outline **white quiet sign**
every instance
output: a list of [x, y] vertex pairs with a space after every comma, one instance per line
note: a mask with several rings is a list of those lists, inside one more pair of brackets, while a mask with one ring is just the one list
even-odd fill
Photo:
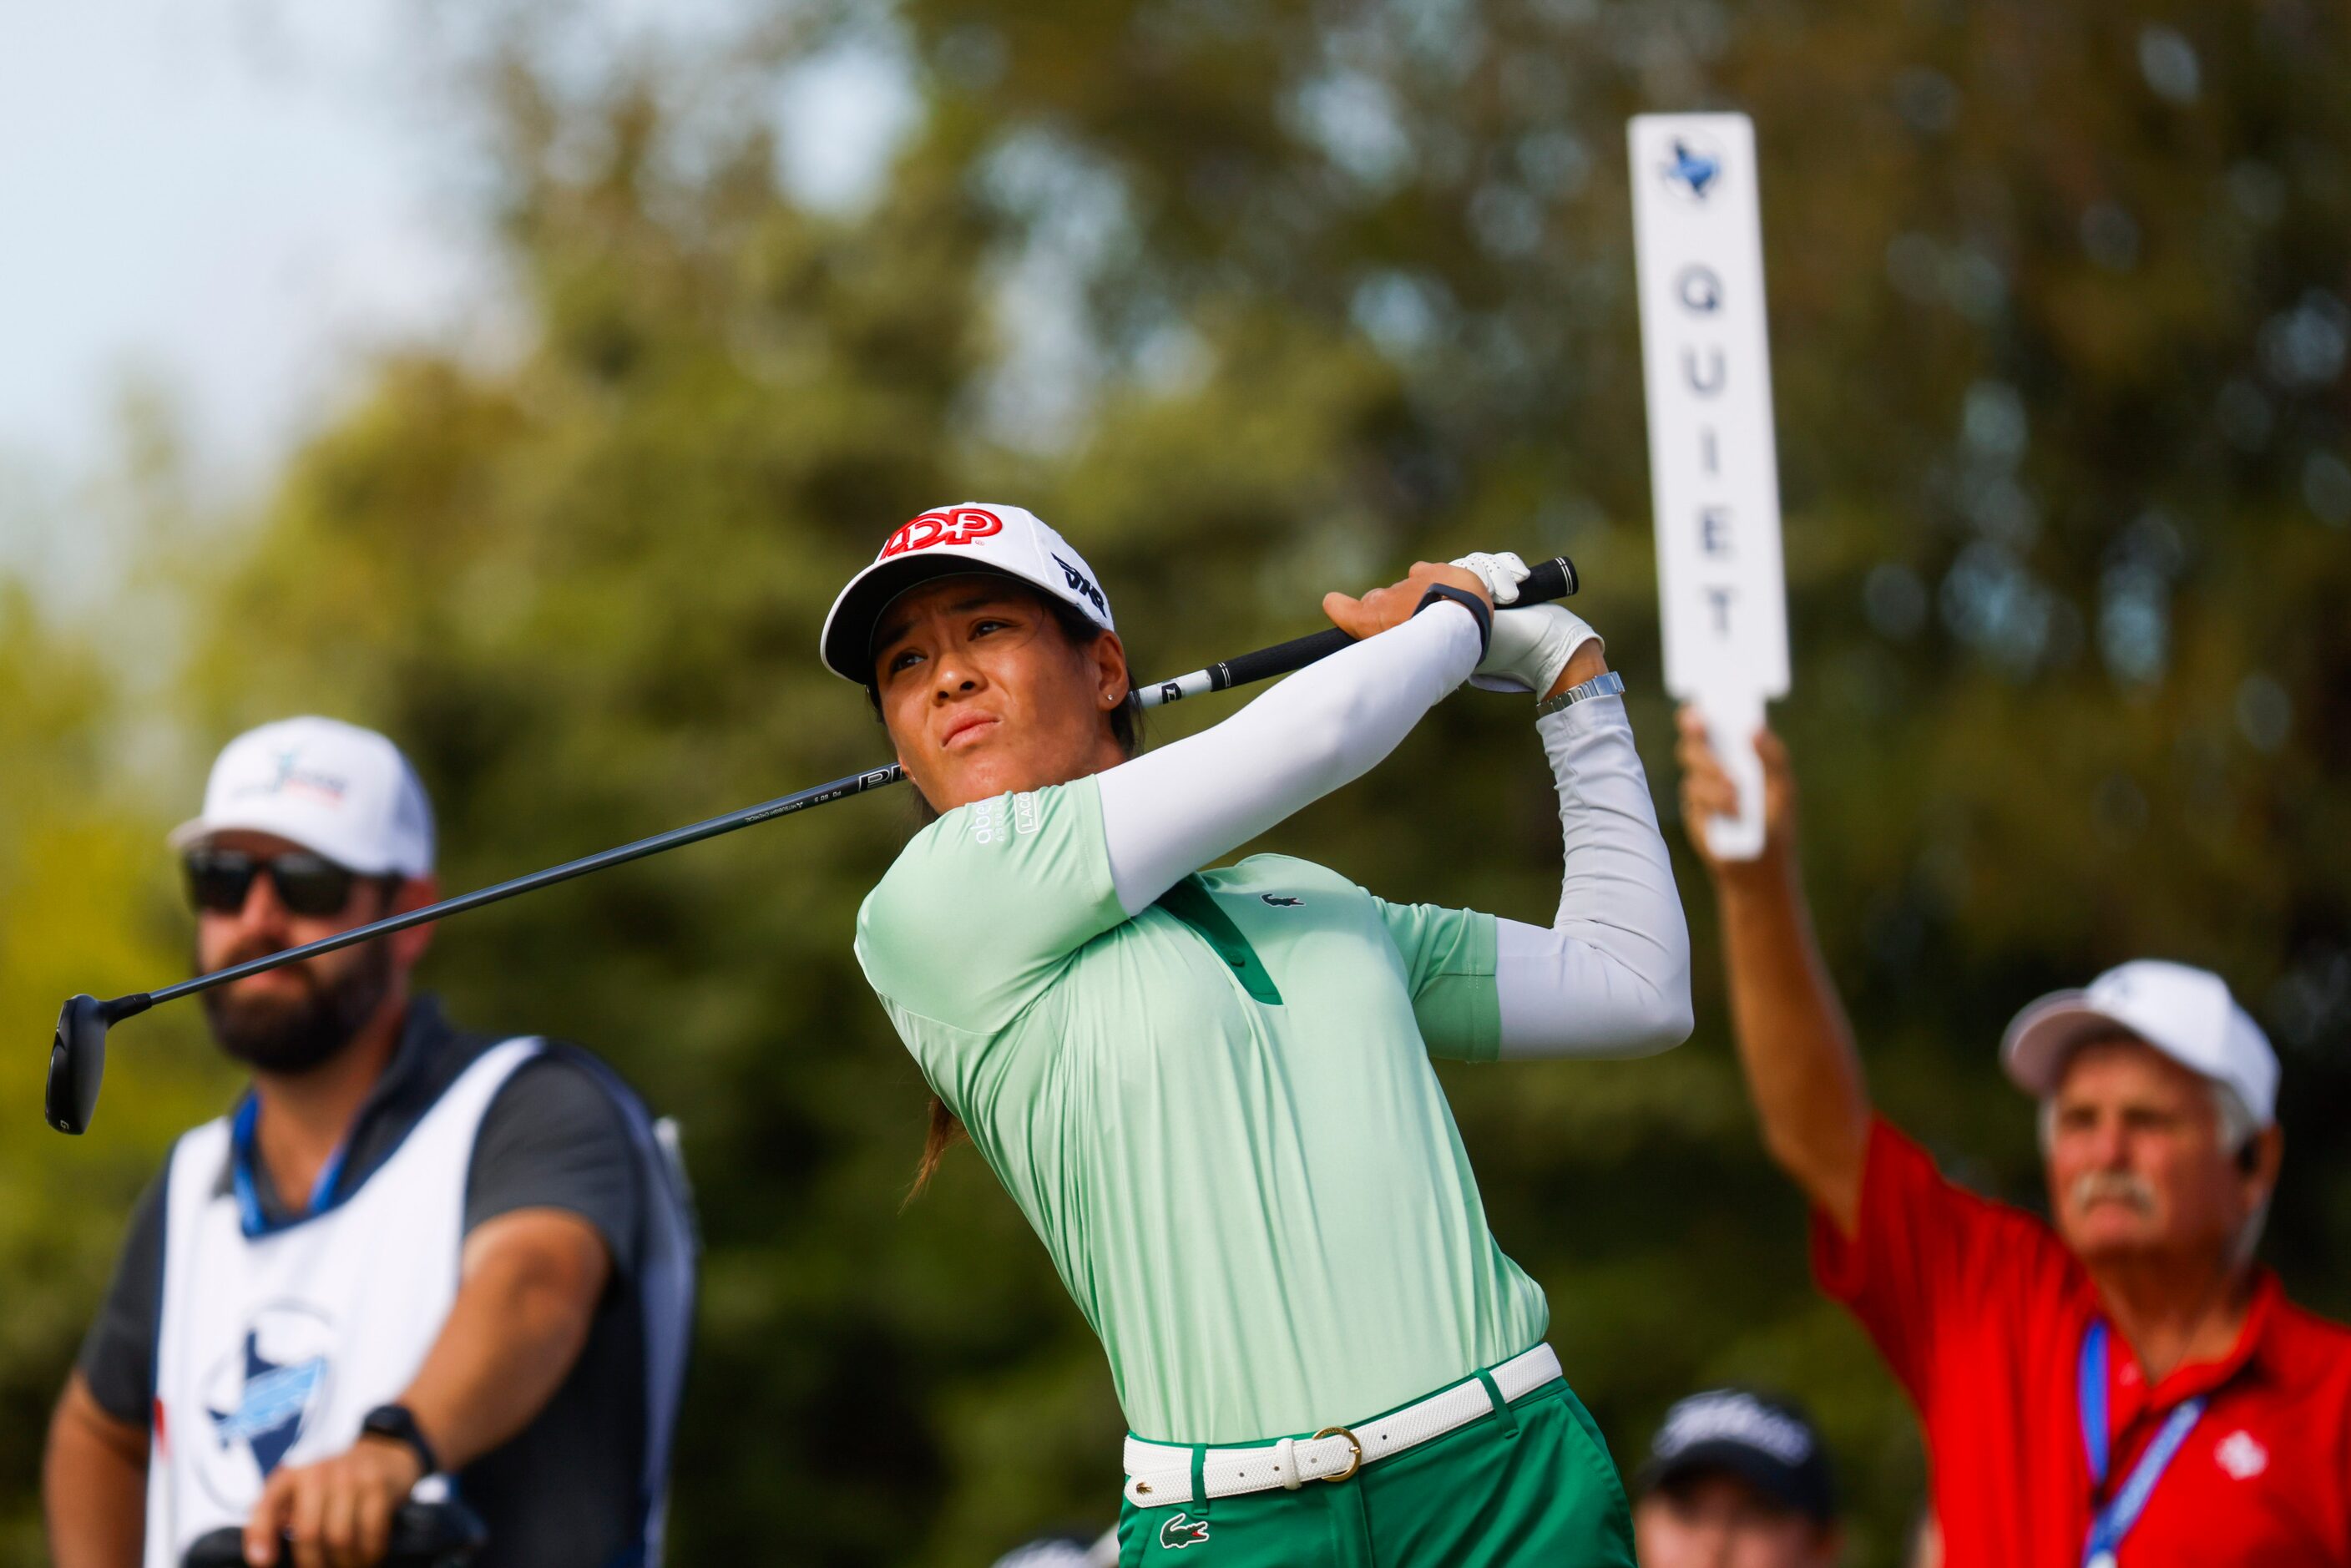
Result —
[[1762, 846], [1761, 769], [1751, 743], [1768, 698], [1785, 695], [1789, 683], [1784, 591], [1753, 132], [1744, 114], [1635, 116], [1629, 136], [1638, 289], [1667, 688], [1704, 715], [1716, 751], [1740, 788], [1740, 814], [1708, 823], [1708, 845], [1725, 858], [1753, 858]]

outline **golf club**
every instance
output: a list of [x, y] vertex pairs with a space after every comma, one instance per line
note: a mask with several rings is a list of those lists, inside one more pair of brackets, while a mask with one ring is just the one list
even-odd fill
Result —
[[[45, 1112], [50, 1126], [69, 1135], [85, 1132], [94, 1112], [103, 1074], [107, 1032], [112, 1025], [162, 1003], [599, 871], [900, 782], [904, 772], [895, 762], [455, 896], [307, 944], [214, 971], [150, 992], [133, 993], [104, 1001], [80, 994], [65, 1002], [58, 1018], [45, 1091]], [[1136, 688], [1137, 704], [1147, 708], [1283, 675], [1328, 657], [1353, 642], [1345, 632], [1332, 628], [1217, 663], [1166, 682]], [[1512, 608], [1572, 597], [1580, 585], [1573, 563], [1563, 555], [1534, 564]]]

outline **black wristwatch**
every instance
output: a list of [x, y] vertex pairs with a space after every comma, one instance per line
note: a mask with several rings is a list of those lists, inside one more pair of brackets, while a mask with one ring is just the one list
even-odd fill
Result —
[[1470, 612], [1477, 622], [1481, 645], [1480, 661], [1490, 648], [1493, 612], [1487, 601], [1479, 595], [1446, 583], [1434, 583], [1429, 585], [1414, 610], [1416, 615], [1434, 604], [1449, 601], [1460, 604]]
[[414, 1452], [426, 1476], [439, 1474], [440, 1467], [437, 1458], [409, 1409], [395, 1402], [374, 1407], [363, 1416], [360, 1427], [361, 1434], [384, 1437], [405, 1444]]

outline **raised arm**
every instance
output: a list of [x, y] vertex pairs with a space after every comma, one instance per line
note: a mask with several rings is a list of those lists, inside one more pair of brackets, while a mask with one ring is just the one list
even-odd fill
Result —
[[1824, 967], [1803, 897], [1794, 842], [1794, 791], [1786, 750], [1768, 729], [1755, 738], [1765, 769], [1766, 845], [1760, 858], [1746, 862], [1718, 860], [1707, 847], [1703, 823], [1711, 815], [1736, 812], [1736, 790], [1709, 747], [1701, 717], [1685, 709], [1678, 745], [1685, 822], [1717, 889], [1737, 1047], [1770, 1155], [1848, 1238], [1855, 1233], [1872, 1112], [1851, 1030]]
[[1448, 601], [1414, 614], [1430, 585], [1439, 583], [1485, 598], [1479, 580], [1456, 568], [1420, 563], [1405, 580], [1357, 600], [1333, 593], [1324, 602], [1332, 621], [1362, 641], [1288, 678], [1231, 717], [1204, 731], [1100, 774], [1103, 829], [1119, 903], [1130, 916], [1149, 906], [1177, 881], [1277, 824], [1301, 808], [1363, 775], [1396, 747], [1426, 712], [1470, 675], [1482, 653], [1479, 622], [1470, 610]]
[[[1687, 924], [1622, 697], [1605, 695], [1586, 700], [1537, 720], [1557, 787], [1564, 853], [1562, 892], [1550, 928], [1503, 919], [1497, 925], [1497, 974], [1503, 1057], [1640, 1057], [1670, 1049], [1687, 1038], [1692, 1027]], [[1594, 641], [1587, 643], [1552, 684], [1560, 692], [1604, 674]]]
[[[1495, 977], [1502, 1057], [1638, 1057], [1672, 1048], [1691, 1030], [1687, 925], [1621, 695], [1587, 690], [1608, 674], [1603, 641], [1591, 626], [1562, 604], [1520, 608], [1502, 617], [1472, 683], [1489, 690], [1574, 702], [1537, 720], [1559, 796], [1564, 855], [1562, 897], [1549, 928], [1498, 920]], [[1514, 603], [1529, 568], [1512, 553], [1477, 553], [1453, 563], [1479, 574], [1499, 606]]]

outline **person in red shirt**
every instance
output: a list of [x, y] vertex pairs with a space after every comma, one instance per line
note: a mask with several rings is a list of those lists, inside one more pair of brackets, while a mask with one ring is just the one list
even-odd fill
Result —
[[2296, 1308], [2252, 1257], [2279, 1169], [2275, 1054], [2218, 977], [2175, 964], [2140, 960], [2027, 1007], [2011, 1026], [2001, 1051], [2008, 1074], [2039, 1101], [2051, 1221], [1972, 1195], [1944, 1178], [1926, 1153], [1874, 1112], [1850, 1030], [1813, 936], [1794, 854], [1794, 797], [1785, 749], [1767, 730], [1755, 742], [1765, 767], [1766, 848], [1756, 861], [1725, 862], [1709, 853], [1700, 824], [1734, 809], [1735, 793], [1696, 715], [1683, 715], [1683, 812], [1718, 892], [1739, 1052], [1771, 1155], [1811, 1198], [1815, 1276], [1864, 1325], [1920, 1413], [1948, 1568], [2278, 1568], [2351, 1564], [2351, 1332]]

